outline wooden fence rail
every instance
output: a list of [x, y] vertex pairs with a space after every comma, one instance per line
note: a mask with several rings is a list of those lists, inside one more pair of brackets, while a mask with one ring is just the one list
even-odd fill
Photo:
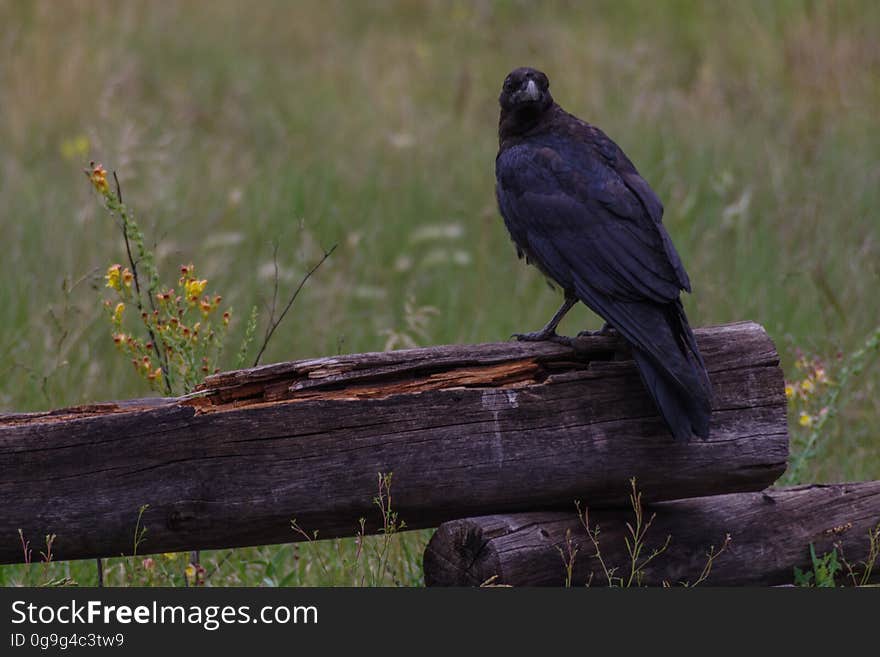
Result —
[[[812, 571], [810, 543], [819, 556], [837, 548], [839, 560], [845, 559], [861, 574], [865, 569], [858, 563], [867, 559], [870, 548], [869, 532], [880, 527], [880, 481], [848, 484], [798, 486], [755, 493], [740, 493], [656, 503], [645, 510], [645, 520], [657, 514], [645, 537], [645, 546], [640, 563], [670, 537], [668, 547], [643, 570], [643, 585], [695, 583], [707, 564], [707, 555], [713, 546], [717, 554], [729, 534], [731, 542], [713, 561], [705, 585], [776, 585], [793, 583], [793, 566]], [[574, 509], [566, 512], [536, 512], [478, 517], [448, 522], [439, 527], [426, 548], [424, 562], [426, 585], [477, 586], [485, 582], [518, 586], [562, 586], [566, 580], [566, 565], [572, 563], [571, 585], [609, 585], [594, 544]], [[633, 509], [602, 509], [588, 513], [590, 530], [600, 529], [596, 540], [607, 570], [614, 570], [612, 577], [628, 578], [631, 561], [625, 540], [629, 535], [626, 523], [635, 524]], [[875, 564], [873, 582], [880, 576], [880, 561]], [[838, 573], [838, 581], [846, 581], [847, 570]]]
[[672, 441], [646, 394], [624, 344], [614, 337], [583, 338], [575, 350], [554, 344], [510, 342], [470, 346], [459, 345], [296, 361], [211, 376], [196, 396], [100, 404], [48, 412], [0, 416], [0, 563], [22, 561], [19, 529], [35, 548], [47, 534], [56, 534], [53, 551], [57, 560], [131, 554], [139, 507], [149, 505], [139, 522], [146, 530], [140, 554], [298, 541], [290, 520], [323, 538], [355, 534], [362, 516], [368, 532], [379, 528], [375, 504], [377, 472], [393, 473], [394, 506], [409, 528], [434, 527], [447, 520], [494, 513], [570, 507], [574, 499], [584, 499], [592, 508], [626, 502], [629, 477], [636, 476], [646, 499], [654, 501], [761, 489], [772, 483], [785, 469], [788, 446], [783, 378], [774, 346], [760, 325], [740, 323], [696, 331], [716, 393], [710, 440], [685, 444]]

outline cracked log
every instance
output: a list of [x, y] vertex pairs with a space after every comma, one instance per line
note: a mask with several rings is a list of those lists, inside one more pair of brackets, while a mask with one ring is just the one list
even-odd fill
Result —
[[210, 376], [196, 394], [178, 399], [158, 399], [99, 404], [42, 413], [0, 415], [0, 563], [22, 561], [18, 530], [38, 549], [46, 534], [56, 534], [53, 552], [57, 560], [130, 554], [139, 507], [149, 504], [140, 524], [148, 530], [139, 554], [298, 541], [289, 520], [324, 538], [355, 534], [362, 516], [368, 532], [378, 530], [377, 472], [393, 472], [394, 506], [409, 528], [434, 527], [447, 520], [490, 513], [570, 506], [576, 497], [596, 506], [620, 503], [628, 497], [628, 479], [635, 475], [647, 500], [764, 489], [784, 471], [788, 447], [783, 379], [774, 345], [759, 324], [741, 323], [696, 331], [717, 394], [710, 441], [675, 444], [658, 417], [622, 342], [612, 337], [582, 338], [576, 351], [559, 345], [511, 342], [470, 346], [458, 345], [297, 361]]
[[[645, 519], [657, 514], [646, 536], [643, 560], [670, 537], [669, 547], [644, 569], [644, 585], [694, 583], [700, 578], [712, 546], [717, 553], [730, 534], [730, 543], [713, 561], [704, 585], [780, 585], [793, 583], [793, 567], [812, 570], [809, 546], [812, 542], [819, 557], [835, 548], [861, 574], [870, 549], [869, 531], [880, 532], [880, 481], [848, 484], [812, 485], [768, 490], [763, 493], [740, 493], [656, 503], [645, 510]], [[607, 578], [596, 555], [596, 548], [574, 510], [484, 516], [448, 522], [438, 527], [424, 554], [425, 583], [430, 586], [477, 586], [486, 582], [519, 586], [564, 586], [568, 555], [574, 553], [571, 585], [608, 586]], [[616, 570], [611, 577], [629, 577], [631, 560], [626, 547], [627, 525], [635, 520], [632, 508], [589, 511], [588, 520], [591, 531], [599, 527], [598, 545], [607, 568]], [[838, 583], [849, 583], [846, 569], [838, 575]], [[874, 582], [880, 574], [880, 564], [875, 564]]]

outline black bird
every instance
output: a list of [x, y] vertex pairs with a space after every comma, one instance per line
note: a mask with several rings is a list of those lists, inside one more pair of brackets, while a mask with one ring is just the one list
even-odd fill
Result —
[[627, 340], [644, 383], [675, 439], [686, 440], [693, 435], [708, 438], [712, 391], [706, 370], [679, 297], [681, 290], [691, 291], [689, 278], [662, 222], [663, 205], [623, 151], [597, 128], [564, 111], [551, 97], [547, 75], [532, 68], [517, 68], [506, 77], [500, 96], [499, 151], [496, 160], [496, 192], [499, 208], [519, 254], [563, 288], [566, 300], [550, 322], [539, 332], [515, 335], [522, 340], [553, 340], [570, 343], [571, 339], [556, 335], [556, 326], [579, 300], [607, 321], [602, 331], [614, 329]]

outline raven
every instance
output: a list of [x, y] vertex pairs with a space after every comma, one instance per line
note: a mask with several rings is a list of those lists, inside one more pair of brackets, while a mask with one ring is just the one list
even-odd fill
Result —
[[551, 97], [547, 75], [532, 68], [517, 68], [506, 77], [500, 96], [499, 151], [496, 160], [496, 193], [499, 209], [519, 255], [562, 288], [566, 300], [550, 321], [541, 331], [514, 336], [523, 341], [553, 340], [571, 345], [571, 339], [556, 335], [557, 324], [579, 300], [607, 321], [600, 333], [616, 330], [630, 345], [640, 375], [674, 438], [687, 441], [692, 435], [708, 438], [712, 392], [705, 366], [680, 300], [680, 290], [692, 291], [689, 279], [662, 221], [663, 205], [623, 151], [599, 129], [564, 111]]

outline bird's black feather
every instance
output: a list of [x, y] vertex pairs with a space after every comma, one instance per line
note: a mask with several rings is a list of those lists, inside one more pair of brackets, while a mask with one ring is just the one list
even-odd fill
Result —
[[707, 437], [711, 402], [711, 389], [705, 368], [679, 298], [681, 290], [691, 291], [690, 280], [662, 222], [663, 208], [658, 198], [620, 148], [599, 129], [565, 112], [551, 98], [545, 75], [531, 69], [519, 69], [510, 75], [501, 96], [500, 149], [496, 159], [497, 199], [505, 224], [519, 250], [570, 296], [577, 297], [619, 331], [630, 344], [644, 382], [675, 438]]

